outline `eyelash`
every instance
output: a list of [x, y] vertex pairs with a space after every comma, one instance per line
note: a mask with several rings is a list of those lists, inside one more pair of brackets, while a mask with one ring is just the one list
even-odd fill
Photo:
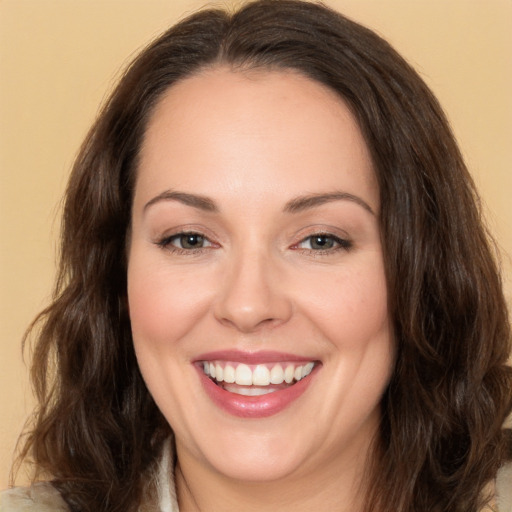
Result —
[[[197, 254], [205, 250], [207, 250], [214, 245], [207, 237], [202, 234], [197, 232], [188, 231], [186, 232], [181, 232], [168, 236], [167, 236], [156, 242], [156, 245], [163, 249], [165, 249], [175, 254], [182, 255], [186, 255]], [[173, 241], [180, 240], [181, 244], [186, 237], [197, 237], [207, 243], [208, 245], [196, 248], [192, 247], [191, 248], [179, 247], [173, 245]]]
[[[184, 231], [167, 236], [156, 242], [156, 245], [173, 253], [179, 255], [197, 255], [209, 249], [215, 245], [205, 236], [198, 232], [188, 231]], [[353, 245], [350, 240], [344, 239], [329, 233], [320, 232], [309, 235], [290, 248], [306, 254], [311, 254], [318, 256], [330, 255], [339, 251], [348, 251], [352, 249]], [[181, 246], [186, 237], [196, 237], [207, 244], [197, 248], [193, 247], [186, 248], [182, 246], [180, 247], [173, 245], [173, 242], [180, 241]], [[324, 249], [305, 248], [299, 246], [309, 241], [310, 247], [315, 237], [318, 241], [323, 238], [323, 243], [329, 243], [333, 245]]]
[[[339, 251], [349, 251], [354, 246], [350, 240], [344, 239], [329, 233], [319, 232], [321, 233], [314, 233], [302, 239], [299, 243], [295, 244], [292, 248], [299, 251], [316, 256], [330, 255]], [[309, 240], [310, 247], [313, 239], [324, 239], [324, 241], [330, 241], [333, 245], [332, 247], [328, 247], [324, 249], [303, 248], [299, 246]]]

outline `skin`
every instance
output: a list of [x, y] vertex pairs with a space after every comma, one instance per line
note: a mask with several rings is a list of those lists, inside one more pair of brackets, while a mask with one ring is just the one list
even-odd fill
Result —
[[[178, 463], [176, 478], [180, 505], [185, 510], [321, 510], [360, 511], [363, 475], [380, 418], [379, 402], [389, 380], [393, 362], [393, 339], [387, 311], [387, 294], [379, 227], [379, 193], [368, 150], [350, 110], [333, 91], [294, 72], [261, 71], [241, 72], [219, 67], [194, 75], [169, 88], [151, 117], [142, 148], [134, 199], [128, 271], [128, 294], [134, 344], [140, 368], [152, 396], [175, 432]], [[266, 350], [285, 352], [320, 362], [305, 393], [279, 413], [265, 418], [241, 418], [225, 413], [205, 394], [193, 361], [204, 352], [230, 349], [251, 353]], [[201, 233], [205, 238], [204, 247], [182, 248], [179, 232]], [[328, 234], [329, 249], [311, 245], [312, 234]], [[297, 197], [342, 194], [298, 205]], [[170, 191], [209, 198], [206, 202], [182, 196], [171, 196]]]

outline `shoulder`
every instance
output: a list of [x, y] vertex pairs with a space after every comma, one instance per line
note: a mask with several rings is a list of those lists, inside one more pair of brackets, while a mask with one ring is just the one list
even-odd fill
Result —
[[56, 489], [50, 484], [45, 482], [41, 482], [28, 487], [17, 487], [9, 489], [0, 493], [0, 512], [69, 512], [69, 509]]
[[498, 474], [496, 485], [496, 489], [498, 510], [501, 512], [512, 512], [512, 463], [509, 463], [502, 468]]
[[[145, 487], [143, 501], [139, 507], [138, 512], [179, 512], [174, 481], [174, 472], [175, 454], [172, 440], [170, 439], [165, 442], [157, 465], [152, 470]], [[27, 487], [16, 487], [0, 492], [0, 512], [70, 512], [70, 510], [56, 489], [48, 482], [40, 482]]]

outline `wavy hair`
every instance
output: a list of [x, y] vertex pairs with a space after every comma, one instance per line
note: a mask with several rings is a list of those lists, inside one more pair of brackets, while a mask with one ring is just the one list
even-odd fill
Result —
[[511, 351], [510, 326], [492, 242], [482, 222], [478, 197], [447, 121], [436, 99], [416, 72], [380, 36], [324, 6], [293, 0], [258, 0], [231, 12], [217, 9], [200, 11], [175, 25], [147, 47], [128, 68], [89, 133], [74, 164], [64, 206], [59, 273], [52, 304], [41, 313], [29, 332], [35, 337], [32, 378], [39, 403], [21, 455], [32, 459], [41, 474], [49, 475], [73, 511], [104, 510], [124, 512], [136, 510], [142, 499], [145, 480], [171, 430], [144, 385], [134, 353], [126, 300], [126, 246], [129, 238], [131, 206], [139, 151], [148, 121], [162, 94], [177, 81], [212, 66], [229, 65], [233, 69], [292, 69], [337, 91], [356, 116], [372, 156], [381, 196], [381, 231], [390, 301], [389, 309], [396, 339], [396, 366], [382, 404], [382, 423], [369, 466], [367, 512], [477, 512], [485, 503], [484, 487], [511, 456], [512, 437], [503, 425], [512, 408], [512, 369], [506, 364]]

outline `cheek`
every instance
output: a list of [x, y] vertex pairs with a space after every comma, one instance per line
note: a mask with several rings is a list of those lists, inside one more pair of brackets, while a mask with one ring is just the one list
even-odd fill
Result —
[[374, 265], [366, 265], [362, 268], [352, 268], [346, 271], [334, 272], [328, 275], [305, 281], [301, 308], [305, 315], [320, 328], [329, 340], [341, 348], [358, 350], [362, 349], [368, 344], [384, 339], [388, 339], [388, 326], [387, 287], [382, 267], [377, 260]]
[[155, 348], [169, 348], [187, 334], [199, 320], [208, 301], [207, 289], [197, 275], [189, 275], [183, 272], [171, 272], [167, 269], [149, 265], [140, 265], [135, 256], [130, 261], [128, 272], [128, 299], [132, 331], [135, 345], [152, 343]]

